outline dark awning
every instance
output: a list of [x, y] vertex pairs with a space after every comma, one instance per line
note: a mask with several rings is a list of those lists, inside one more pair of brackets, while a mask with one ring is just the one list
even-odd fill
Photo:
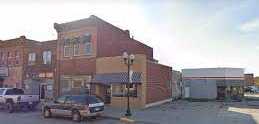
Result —
[[[128, 74], [123, 72], [121, 73], [113, 73], [97, 74], [95, 75], [92, 81], [92, 83], [99, 83], [109, 85], [115, 83], [119, 84], [123, 84], [128, 83]], [[133, 72], [132, 77], [132, 83], [141, 83], [141, 73], [137, 72]]]

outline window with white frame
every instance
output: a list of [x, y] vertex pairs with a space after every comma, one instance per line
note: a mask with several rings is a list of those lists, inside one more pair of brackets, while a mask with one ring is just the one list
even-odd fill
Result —
[[46, 64], [51, 64], [51, 58], [52, 54], [51, 51], [44, 51], [43, 54], [43, 63]]
[[75, 56], [79, 56], [79, 50], [80, 52], [79, 47], [79, 43], [74, 43], [74, 53], [73, 51], [74, 55]]
[[69, 39], [65, 39], [63, 53], [64, 51], [64, 57], [70, 57], [71, 56], [73, 51], [72, 52], [73, 47], [71, 43], [71, 40]]
[[28, 64], [31, 65], [35, 64], [36, 58], [36, 53], [29, 53], [28, 58]]

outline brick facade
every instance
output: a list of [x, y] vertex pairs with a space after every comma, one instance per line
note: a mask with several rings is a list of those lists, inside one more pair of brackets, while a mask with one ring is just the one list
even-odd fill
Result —
[[[126, 103], [126, 99], [125, 94], [127, 81], [111, 82], [111, 80], [107, 80], [101, 84], [101, 82], [94, 82], [97, 75], [119, 75], [118, 79], [124, 78], [127, 71], [127, 67], [124, 63], [122, 56], [123, 51], [136, 55], [135, 56], [134, 64], [132, 66], [132, 71], [141, 77], [136, 77], [137, 82], [134, 83], [131, 88], [133, 94], [130, 99], [133, 106], [137, 108], [139, 107], [143, 108], [147, 105], [171, 98], [171, 93], [172, 71], [171, 67], [166, 66], [159, 64], [153, 57], [153, 48], [150, 47], [132, 38], [128, 30], [123, 30], [95, 16], [91, 16], [88, 18], [71, 22], [60, 24], [55, 23], [54, 26], [57, 32], [57, 40], [42, 42], [27, 39], [23, 36], [19, 38], [0, 42], [0, 54], [2, 51], [5, 55], [11, 52], [11, 58], [0, 60], [1, 66], [0, 70], [7, 66], [10, 74], [6, 77], [1, 77], [0, 82], [17, 87], [28, 89], [28, 87], [35, 87], [31, 90], [41, 93], [41, 89], [45, 89], [47, 93], [51, 93], [57, 96], [68, 93], [88, 93], [96, 95], [106, 100], [108, 95], [111, 106], [125, 107]], [[43, 60], [43, 53], [50, 50], [51, 54], [51, 63], [46, 64]], [[28, 61], [34, 59], [37, 61]], [[14, 82], [18, 84], [12, 84]]]
[[[110, 86], [95, 84], [96, 82], [88, 82], [86, 77], [90, 77], [94, 80], [95, 75], [104, 74], [110, 74], [127, 72], [127, 66], [125, 65], [121, 56], [124, 51], [137, 55], [133, 65], [132, 70], [141, 74], [141, 82], [137, 86], [137, 97], [131, 97], [131, 102], [135, 102], [133, 107], [144, 107], [148, 104], [171, 98], [171, 91], [170, 84], [172, 80], [172, 73], [171, 67], [160, 65], [153, 57], [153, 48], [150, 47], [130, 37], [129, 31], [120, 29], [105, 21], [95, 16], [90, 16], [89, 18], [71, 22], [60, 24], [55, 23], [54, 27], [58, 33], [57, 60], [56, 84], [55, 85], [57, 91], [56, 95], [64, 94], [68, 91], [72, 92], [75, 88], [73, 88], [78, 82], [82, 84], [91, 84], [91, 92], [96, 95], [104, 99], [107, 92], [114, 92], [108, 90], [116, 88], [111, 82]], [[112, 106], [122, 107], [126, 105], [126, 97], [115, 97], [110, 94], [112, 98], [110, 102]], [[90, 34], [91, 54], [84, 55], [85, 46], [84, 37], [86, 34]], [[65, 49], [69, 47], [73, 48], [75, 50], [74, 46], [78, 44], [79, 54], [74, 55], [75, 51], [68, 54]], [[65, 56], [66, 54], [70, 56]]]
[[153, 102], [165, 100], [171, 98], [172, 92], [171, 88], [172, 84], [172, 68], [170, 67], [155, 63], [149, 62], [147, 64], [147, 95], [146, 99], [147, 103], [153, 103]]
[[13, 39], [2, 41], [0, 43], [0, 55], [1, 53], [0, 65], [8, 70], [8, 76], [4, 76], [1, 78], [5, 79], [3, 81], [3, 87], [14, 87], [23, 88], [23, 80], [25, 76], [24, 75], [24, 65], [25, 61], [24, 57], [25, 55], [24, 48], [27, 44], [28, 46], [27, 39], [23, 36], [20, 37], [15, 39]]
[[[44, 79], [48, 79], [53, 80], [54, 76], [54, 72], [56, 64], [56, 48], [57, 44], [56, 40], [50, 41], [41, 42], [33, 40], [28, 39], [24, 36], [19, 37], [19, 38], [2, 41], [0, 43], [0, 55], [1, 53], [0, 66], [3, 67], [7, 67], [8, 69], [8, 76], [3, 76], [3, 82], [2, 87], [13, 87], [22, 88], [26, 90], [31, 86], [27, 86], [29, 80], [35, 84], [34, 80], [41, 80], [40, 84], [41, 83], [44, 83]], [[45, 51], [51, 51], [51, 63], [45, 64], [43, 62], [43, 52]], [[29, 64], [29, 54], [31, 53], [35, 53], [35, 60], [34, 64]], [[37, 90], [39, 90], [37, 85]]]

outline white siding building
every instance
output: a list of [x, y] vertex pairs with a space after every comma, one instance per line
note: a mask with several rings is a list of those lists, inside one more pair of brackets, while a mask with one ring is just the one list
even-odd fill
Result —
[[182, 72], [184, 87], [184, 91], [185, 91], [184, 95], [186, 98], [199, 99], [213, 99], [224, 100], [228, 99], [237, 100], [241, 100], [243, 96], [244, 76], [244, 69], [240, 68], [200, 68], [196, 69], [183, 69]]

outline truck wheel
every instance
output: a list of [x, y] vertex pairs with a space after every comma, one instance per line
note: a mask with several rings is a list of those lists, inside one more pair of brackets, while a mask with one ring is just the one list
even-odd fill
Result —
[[9, 102], [6, 104], [7, 108], [7, 112], [9, 113], [13, 113], [14, 112], [14, 108], [13, 103]]
[[72, 114], [72, 120], [76, 122], [80, 122], [81, 120], [81, 116], [79, 112], [78, 111], [74, 111]]
[[51, 113], [50, 109], [46, 108], [45, 107], [43, 114], [44, 118], [50, 118], [51, 117]]

